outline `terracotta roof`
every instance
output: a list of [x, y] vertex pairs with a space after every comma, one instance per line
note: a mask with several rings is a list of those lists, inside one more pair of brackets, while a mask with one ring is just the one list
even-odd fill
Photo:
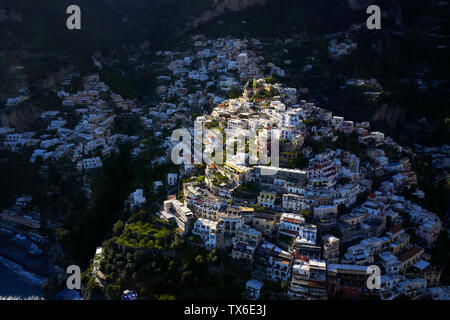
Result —
[[285, 229], [280, 229], [280, 232], [282, 232], [290, 234], [294, 236], [297, 236], [298, 234], [298, 232], [296, 231]]
[[393, 235], [397, 234], [398, 233], [403, 229], [401, 225], [397, 225], [399, 226], [395, 226], [389, 229], [387, 232], [389, 232]]
[[302, 221], [300, 220], [298, 220], [290, 218], [282, 218], [283, 220], [284, 221], [296, 224], [302, 224]]
[[283, 264], [289, 265], [289, 261], [284, 260], [279, 258], [274, 258], [275, 261]]
[[423, 249], [419, 247], [415, 246], [411, 248], [399, 255], [398, 258], [401, 262], [404, 262], [410, 259], [419, 253], [423, 251]]
[[248, 244], [244, 242], [240, 241], [239, 241], [235, 244], [235, 248], [236, 247], [246, 248]]

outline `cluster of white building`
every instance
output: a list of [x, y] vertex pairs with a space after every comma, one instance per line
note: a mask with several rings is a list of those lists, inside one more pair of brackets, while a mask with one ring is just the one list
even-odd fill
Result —
[[[69, 85], [74, 77], [79, 77], [79, 74], [68, 74], [61, 84], [61, 89], [57, 90], [57, 94], [62, 100], [62, 107], [58, 110], [48, 110], [43, 112], [40, 118], [46, 125], [47, 132], [38, 136], [35, 132], [15, 132], [12, 128], [2, 127], [0, 131], [0, 135], [4, 135], [3, 146], [14, 151], [19, 151], [26, 147], [33, 150], [30, 162], [36, 162], [39, 158], [43, 161], [56, 160], [66, 157], [75, 163], [75, 167], [80, 170], [86, 170], [101, 167], [103, 158], [118, 150], [117, 145], [123, 142], [128, 141], [132, 138], [122, 134], [111, 134], [115, 116], [115, 110], [109, 106], [107, 102], [109, 91], [109, 87], [101, 81], [97, 74], [86, 76], [82, 79], [83, 91], [72, 94], [65, 91], [65, 87]], [[77, 122], [72, 129], [66, 126], [74, 117]]]
[[[247, 283], [247, 294], [254, 298], [258, 298], [263, 281], [287, 281], [289, 285], [288, 296], [299, 299], [323, 299], [343, 291], [346, 295], [375, 294], [388, 300], [387, 292], [396, 290], [392, 279], [397, 277], [404, 288], [403, 294], [413, 297], [422, 286], [406, 285], [415, 281], [432, 288], [439, 284], [440, 272], [430, 264], [425, 248], [434, 244], [441, 230], [441, 222], [437, 215], [428, 211], [397, 194], [402, 190], [407, 190], [417, 183], [416, 173], [412, 172], [408, 157], [401, 157], [403, 149], [390, 138], [379, 132], [371, 132], [369, 122], [356, 123], [346, 120], [303, 100], [297, 100], [298, 95], [295, 89], [267, 83], [263, 80], [252, 80], [247, 85], [241, 98], [226, 100], [213, 109], [211, 115], [197, 118], [204, 126], [202, 142], [207, 152], [213, 152], [215, 139], [206, 128], [216, 128], [236, 136], [246, 136], [250, 129], [268, 137], [274, 129], [282, 133], [281, 150], [289, 150], [280, 157], [280, 163], [300, 156], [309, 160], [303, 170], [249, 164], [249, 154], [227, 159], [223, 165], [210, 164], [205, 167], [204, 175], [183, 184], [184, 201], [196, 219], [192, 232], [199, 237], [207, 249], [232, 247], [232, 258], [251, 262], [262, 274]], [[303, 147], [306, 137], [319, 142], [327, 140], [336, 141], [340, 135], [356, 134], [366, 156], [363, 162], [361, 156], [341, 149], [327, 149], [321, 153], [316, 153], [309, 147]], [[383, 271], [383, 290], [374, 291], [367, 288], [368, 266], [377, 264]], [[242, 198], [239, 193], [242, 188], [247, 189], [250, 183], [257, 189], [253, 199]], [[385, 177], [378, 191], [372, 191], [372, 184], [375, 177]], [[383, 152], [386, 148], [396, 150], [398, 157], [390, 158]], [[407, 233], [402, 225], [407, 214], [411, 223]], [[339, 237], [328, 233], [339, 229]], [[262, 175], [262, 171], [273, 171], [272, 175]], [[256, 98], [262, 91], [266, 92], [264, 98]], [[419, 239], [419, 244], [410, 242], [412, 238]]]

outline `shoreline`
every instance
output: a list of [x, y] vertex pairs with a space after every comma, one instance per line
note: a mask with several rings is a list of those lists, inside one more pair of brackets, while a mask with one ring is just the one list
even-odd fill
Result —
[[20, 248], [15, 245], [12, 241], [4, 237], [0, 237], [0, 256], [22, 267], [24, 271], [32, 273], [40, 277], [48, 279], [55, 273], [53, 266], [48, 260], [45, 255], [38, 256], [34, 256], [26, 252]]
[[[64, 289], [57, 292], [54, 296], [45, 298], [45, 294], [43, 288], [44, 285], [56, 272], [53, 265], [49, 262], [48, 256], [45, 254], [38, 256], [31, 255], [23, 249], [17, 246], [9, 237], [0, 234], [0, 264], [20, 279], [21, 278], [31, 287], [37, 288], [40, 293], [38, 296], [40, 301], [41, 298], [52, 300], [83, 300], [83, 299], [79, 291]], [[13, 295], [12, 298], [17, 297]]]
[[47, 299], [42, 288], [44, 284], [48, 281], [48, 277], [44, 275], [36, 273], [25, 268], [23, 265], [4, 256], [0, 255], [0, 265], [4, 266], [8, 271], [18, 276], [21, 276], [23, 281], [27, 283], [30, 288], [34, 288], [39, 290], [40, 294], [33, 294], [24, 296], [12, 294], [10, 296], [6, 295], [7, 299], [5, 300], [73, 300], [83, 300], [81, 294], [78, 290], [74, 290], [64, 289], [60, 290], [53, 296]]
[[0, 269], [2, 270], [1, 283], [5, 285], [0, 288], [0, 300], [45, 300], [45, 296], [42, 288], [47, 279], [41, 276], [24, 269], [21, 265], [0, 255]]

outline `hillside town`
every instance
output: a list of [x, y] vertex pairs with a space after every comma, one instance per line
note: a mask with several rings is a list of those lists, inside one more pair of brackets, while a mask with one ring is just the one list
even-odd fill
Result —
[[[171, 138], [172, 130], [185, 127], [192, 133], [194, 123], [201, 125], [203, 153], [211, 152], [216, 138], [211, 129], [239, 138], [247, 136], [250, 129], [262, 137], [270, 137], [273, 132], [279, 132], [279, 166], [250, 163], [249, 154], [227, 158], [223, 164], [182, 164], [178, 172], [168, 172], [165, 181], [150, 181], [151, 189], [144, 185], [131, 194], [125, 204], [128, 211], [135, 212], [146, 205], [146, 194], [166, 189], [165, 200], [150, 213], [172, 224], [180, 236], [208, 250], [224, 251], [233, 259], [251, 269], [252, 276], [245, 285], [243, 299], [258, 300], [265, 286], [271, 283], [283, 283], [283, 297], [290, 299], [328, 299], [346, 297], [391, 300], [401, 297], [412, 299], [450, 299], [450, 288], [440, 285], [441, 270], [433, 264], [430, 252], [444, 227], [441, 217], [418, 204], [425, 196], [424, 191], [417, 188], [417, 174], [413, 169], [412, 162], [417, 153], [433, 153], [433, 165], [445, 173], [450, 155], [450, 148], [446, 145], [441, 148], [408, 150], [381, 132], [372, 130], [370, 122], [355, 122], [337, 115], [306, 100], [298, 90], [279, 84], [285, 70], [259, 56], [248, 48], [261, 43], [257, 40], [213, 39], [195, 36], [190, 39], [191, 47], [181, 52], [157, 51], [155, 64], [159, 71], [156, 91], [158, 103], [148, 106], [122, 97], [103, 82], [98, 74], [82, 75], [71, 72], [55, 90], [62, 106], [41, 113], [41, 118], [48, 126], [41, 132], [19, 132], [7, 127], [0, 128], [3, 147], [15, 152], [31, 152], [30, 162], [42, 164], [66, 160], [83, 175], [102, 167], [104, 159], [118, 151], [121, 143], [131, 143], [135, 157], [147, 148], [145, 135], [128, 135], [114, 132], [114, 124], [119, 116], [134, 117], [161, 142], [157, 147], [164, 152], [152, 160], [152, 164], [170, 163], [173, 147], [177, 144]], [[30, 196], [22, 195], [11, 208], [4, 208], [0, 215], [3, 220], [40, 230], [39, 208], [29, 208]], [[329, 55], [344, 55], [355, 48], [356, 44], [338, 44], [331, 42]], [[367, 282], [374, 265], [381, 270], [379, 288], [369, 288]], [[75, 79], [81, 79], [83, 91], [71, 92], [65, 88]], [[29, 251], [40, 255], [39, 241], [30, 242]], [[9, 106], [18, 105], [27, 99], [11, 98], [5, 103]], [[95, 274], [101, 273], [97, 259], [101, 252], [100, 247], [96, 253]], [[362, 80], [352, 80], [347, 84], [358, 86]], [[19, 242], [25, 237], [19, 232], [15, 236]]]
[[[240, 98], [222, 101], [207, 115], [197, 118], [204, 126], [203, 136], [204, 152], [214, 143], [214, 137], [207, 129], [216, 128], [236, 136], [245, 135], [247, 129], [257, 130], [261, 134], [268, 136], [271, 130], [280, 130], [280, 168], [249, 165], [248, 157], [226, 161], [224, 165], [208, 164], [198, 176], [191, 176], [192, 166], [183, 165], [184, 179], [177, 199], [170, 197], [165, 203], [159, 217], [175, 222], [181, 234], [194, 233], [207, 249], [230, 249], [231, 258], [246, 261], [252, 265], [254, 277], [246, 283], [246, 297], [257, 299], [265, 281], [287, 282], [289, 298], [306, 299], [326, 299], [342, 293], [349, 296], [376, 295], [385, 300], [391, 300], [403, 295], [414, 300], [428, 295], [441, 298], [448, 295], [448, 287], [439, 287], [440, 271], [428, 261], [432, 258], [426, 251], [432, 247], [441, 231], [442, 223], [437, 215], [421, 207], [403, 195], [410, 192], [418, 199], [424, 196], [421, 190], [411, 191], [417, 184], [417, 177], [403, 148], [383, 133], [371, 131], [369, 122], [356, 123], [337, 116], [304, 100], [299, 99], [297, 90], [255, 78], [255, 72], [248, 72], [251, 78]], [[367, 289], [367, 266], [376, 264], [382, 271], [380, 290]], [[352, 151], [336, 147], [338, 140], [356, 136]], [[328, 146], [321, 153], [305, 145], [305, 140]], [[288, 168], [291, 160], [299, 158], [305, 159], [303, 169]], [[274, 175], [263, 176], [260, 170], [274, 170]], [[247, 79], [246, 74], [242, 72], [241, 79]]]
[[[250, 296], [257, 298], [265, 281], [288, 282], [288, 297], [303, 299], [325, 299], [340, 293], [351, 296], [368, 295], [379, 295], [381, 299], [391, 300], [403, 294], [413, 299], [438, 291], [440, 272], [429, 262], [431, 257], [425, 251], [433, 246], [443, 226], [438, 216], [403, 196], [417, 183], [416, 173], [411, 170], [410, 161], [400, 146], [380, 132], [371, 132], [369, 123], [356, 123], [346, 120], [303, 100], [297, 100], [295, 89], [268, 84], [263, 80], [255, 80], [253, 89], [246, 89], [243, 97], [226, 101], [215, 108], [211, 115], [203, 118], [205, 126], [213, 122], [218, 128], [230, 130], [238, 136], [248, 128], [256, 128], [261, 132], [279, 129], [283, 138], [280, 148], [280, 161], [287, 164], [290, 159], [300, 157], [306, 160], [304, 168], [248, 166], [248, 156], [240, 162], [227, 160], [224, 165], [207, 164], [202, 175], [192, 177], [182, 185], [182, 200], [171, 199], [164, 202], [163, 218], [175, 221], [181, 233], [191, 232], [199, 237], [207, 249], [231, 249], [231, 258], [248, 261], [254, 267], [254, 279], [250, 279], [247, 286]], [[376, 264], [383, 271], [380, 290], [368, 290], [367, 285], [367, 266]], [[337, 140], [353, 134], [357, 135], [356, 143], [362, 146], [356, 154], [350, 151], [332, 147]], [[317, 142], [329, 141], [329, 148], [317, 153], [310, 147], [302, 147], [307, 139]], [[258, 90], [275, 93], [268, 99], [252, 99]], [[261, 170], [274, 170], [272, 175], [261, 174]], [[206, 144], [212, 144], [205, 129]], [[395, 150], [388, 158], [384, 150]], [[414, 195], [420, 198], [424, 194], [417, 190]], [[192, 230], [188, 228], [191, 220], [195, 220]]]

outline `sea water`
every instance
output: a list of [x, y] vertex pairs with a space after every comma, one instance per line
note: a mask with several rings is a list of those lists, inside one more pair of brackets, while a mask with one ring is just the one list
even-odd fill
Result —
[[45, 278], [27, 271], [23, 269], [23, 267], [17, 264], [12, 261], [0, 256], [0, 299], [43, 299], [43, 294], [41, 290], [41, 286], [46, 280]]

